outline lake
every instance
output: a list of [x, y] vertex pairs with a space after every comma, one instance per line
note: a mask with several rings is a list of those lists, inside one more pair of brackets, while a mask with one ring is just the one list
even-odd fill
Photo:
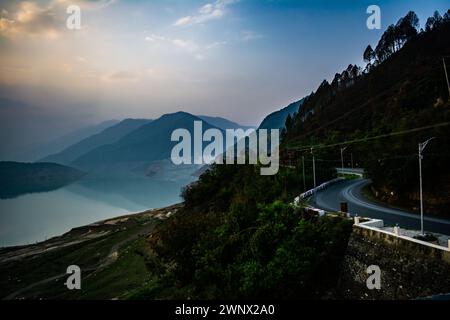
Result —
[[73, 228], [129, 213], [142, 211], [153, 208], [158, 208], [181, 202], [180, 194], [182, 187], [194, 181], [193, 177], [173, 181], [157, 180], [145, 177], [106, 177], [87, 177], [73, 184], [51, 192], [27, 194], [12, 199], [0, 200], [0, 247], [29, 244], [45, 240], [62, 234]]

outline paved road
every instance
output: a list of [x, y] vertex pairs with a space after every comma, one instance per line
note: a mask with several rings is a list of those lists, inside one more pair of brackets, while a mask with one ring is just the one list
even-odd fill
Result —
[[[358, 214], [360, 216], [364, 216], [384, 220], [385, 226], [393, 226], [398, 223], [401, 228], [413, 229], [420, 230], [420, 215], [400, 210], [385, 207], [365, 199], [360, 190], [371, 181], [365, 179], [354, 180], [341, 182], [334, 185], [325, 190], [318, 192], [316, 196], [316, 207], [326, 210], [340, 210], [340, 202], [344, 201], [348, 203], [349, 211], [352, 215]], [[425, 231], [435, 232], [450, 235], [450, 220], [446, 220], [428, 216], [424, 217], [424, 227]]]

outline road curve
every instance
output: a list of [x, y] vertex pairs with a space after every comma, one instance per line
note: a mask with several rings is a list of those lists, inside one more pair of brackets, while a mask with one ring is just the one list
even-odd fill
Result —
[[[326, 210], [340, 210], [340, 202], [347, 202], [351, 214], [384, 220], [385, 225], [390, 226], [398, 225], [403, 228], [420, 230], [420, 215], [413, 213], [387, 207], [381, 205], [370, 201], [363, 196], [361, 189], [371, 181], [363, 178], [356, 180], [345, 181], [336, 184], [324, 190], [317, 193], [315, 203], [316, 207]], [[424, 227], [425, 231], [435, 232], [450, 235], [450, 220], [441, 219], [436, 217], [424, 216]]]

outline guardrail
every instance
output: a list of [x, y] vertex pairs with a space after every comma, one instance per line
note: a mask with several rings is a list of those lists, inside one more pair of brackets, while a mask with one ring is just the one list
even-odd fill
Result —
[[297, 205], [301, 202], [299, 201], [302, 200], [311, 196], [315, 193], [317, 192], [325, 189], [332, 185], [345, 180], [344, 178], [340, 177], [323, 183], [315, 188], [309, 190], [301, 194], [297, 197], [294, 200], [294, 204]]
[[[393, 228], [393, 232], [381, 229], [384, 227], [384, 221], [379, 219], [375, 219], [362, 217], [356, 215], [354, 218], [354, 226], [360, 228], [370, 230], [375, 232], [411, 242], [433, 248], [445, 251], [450, 253], [450, 238], [448, 241], [448, 245], [447, 247], [435, 244], [420, 240], [407, 236], [401, 234], [401, 228], [397, 226]], [[315, 192], [323, 190], [335, 184], [345, 180], [345, 179], [340, 177], [323, 183], [317, 187], [309, 190], [301, 194], [294, 199], [294, 205], [299, 205], [301, 200], [312, 196]], [[313, 211], [317, 213], [320, 217], [330, 213], [325, 210], [320, 209], [310, 206], [304, 208], [309, 211]], [[335, 213], [345, 214], [349, 218], [351, 217], [349, 213], [341, 212], [337, 212]], [[363, 218], [364, 222], [360, 222]]]
[[[381, 229], [385, 226], [383, 220], [375, 219], [369, 219], [369, 221], [364, 222], [360, 222], [361, 217], [356, 216], [354, 219], [354, 225], [357, 227], [373, 231], [382, 234], [388, 235], [393, 237], [429, 247], [450, 252], [450, 240], [448, 240], [448, 245], [447, 247], [417, 239], [407, 236], [401, 234], [401, 228], [397, 226], [393, 228], [393, 232]], [[363, 219], [368, 219], [367, 217]]]
[[361, 178], [364, 177], [365, 171], [363, 168], [336, 168], [337, 173], [340, 174], [355, 175], [361, 177]]
[[[361, 229], [369, 230], [373, 232], [387, 236], [390, 236], [398, 239], [407, 241], [421, 245], [431, 248], [445, 251], [450, 258], [450, 238], [448, 241], [448, 245], [447, 247], [440, 245], [421, 240], [402, 234], [402, 230], [399, 226], [395, 226], [392, 232], [383, 229], [384, 227], [384, 221], [380, 219], [375, 219], [358, 216], [357, 215], [353, 217], [354, 222], [354, 226]], [[328, 214], [335, 215], [340, 215], [349, 219], [351, 219], [350, 213], [340, 212], [330, 212], [310, 206], [306, 206], [305, 210], [314, 212], [320, 217]]]

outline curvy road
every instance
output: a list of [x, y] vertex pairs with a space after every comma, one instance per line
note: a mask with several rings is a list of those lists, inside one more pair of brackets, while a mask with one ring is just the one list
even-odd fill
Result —
[[[362, 193], [362, 188], [371, 182], [365, 178], [340, 182], [328, 188], [317, 193], [314, 206], [321, 209], [331, 211], [340, 211], [340, 202], [347, 202], [349, 211], [352, 216], [356, 215], [371, 218], [384, 220], [385, 226], [394, 226], [397, 224], [401, 227], [408, 229], [420, 230], [420, 214], [408, 212], [401, 210], [382, 206], [365, 198]], [[424, 218], [424, 228], [425, 232], [433, 232], [450, 235], [450, 220], [443, 219], [425, 215]], [[314, 203], [314, 198], [310, 201]]]

